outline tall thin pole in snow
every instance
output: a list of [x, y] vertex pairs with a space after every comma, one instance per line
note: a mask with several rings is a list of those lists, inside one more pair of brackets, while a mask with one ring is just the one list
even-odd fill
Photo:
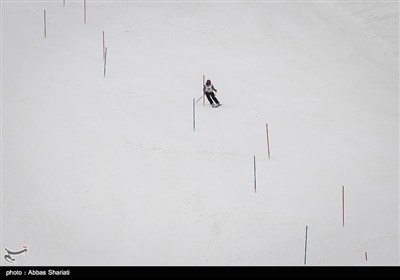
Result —
[[193, 110], [192, 108], [193, 112], [193, 131], [195, 131], [195, 98], [193, 98]]
[[63, 5], [65, 8], [65, 0], [63, 0]]
[[103, 61], [105, 58], [105, 33], [106, 32], [102, 31], [103, 39]]
[[345, 220], [345, 193], [344, 186], [342, 186], [342, 224], [344, 228]]
[[268, 125], [266, 122], [266, 139], [267, 145], [268, 157], [270, 160], [270, 153], [269, 138]]
[[44, 8], [44, 37], [47, 38], [47, 26], [46, 15], [46, 11]]
[[307, 259], [307, 242], [308, 240], [307, 241], [308, 236], [307, 238], [308, 229], [308, 225], [306, 225], [305, 232], [305, 244], [304, 259], [304, 265], [306, 265]]
[[104, 78], [106, 74], [106, 68], [107, 54], [107, 47], [105, 48], [104, 61]]
[[365, 260], [368, 261], [368, 256], [366, 251], [365, 254]]
[[253, 160], [253, 164], [254, 178], [254, 184], [255, 194], [256, 192], [256, 158], [254, 154]]
[[[203, 79], [202, 90], [203, 90], [205, 82], [205, 75], [203, 75]], [[203, 95], [203, 106], [205, 106], [205, 98], [204, 91], [202, 97]]]
[[86, 0], [82, 0], [85, 2], [83, 2], [84, 10], [84, 23], [86, 23]]

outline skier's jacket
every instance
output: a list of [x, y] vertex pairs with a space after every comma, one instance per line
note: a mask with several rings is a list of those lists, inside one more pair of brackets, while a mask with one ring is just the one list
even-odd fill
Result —
[[210, 85], [205, 84], [203, 88], [203, 91], [206, 93], [214, 93], [212, 92], [217, 91], [213, 85], [214, 84], [208, 84]]

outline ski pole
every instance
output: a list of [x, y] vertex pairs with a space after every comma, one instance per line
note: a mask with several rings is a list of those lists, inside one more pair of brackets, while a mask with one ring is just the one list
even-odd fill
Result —
[[202, 93], [204, 94], [196, 101], [196, 103], [201, 100], [201, 98], [206, 94]]

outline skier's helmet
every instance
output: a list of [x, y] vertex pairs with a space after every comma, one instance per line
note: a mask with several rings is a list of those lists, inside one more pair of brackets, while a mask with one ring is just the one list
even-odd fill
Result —
[[207, 85], [211, 84], [211, 80], [207, 80], [206, 83], [207, 84], [209, 84]]

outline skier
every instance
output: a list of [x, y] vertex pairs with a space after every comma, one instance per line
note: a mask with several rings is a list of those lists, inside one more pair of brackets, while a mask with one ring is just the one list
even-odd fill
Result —
[[[209, 101], [211, 106], [215, 108], [220, 106], [220, 103], [216, 97], [214, 91], [217, 92], [217, 90], [211, 82], [211, 80], [207, 80], [205, 86], [204, 84], [203, 91], [204, 93], [207, 97], [208, 101]], [[215, 101], [215, 105], [214, 103]]]

